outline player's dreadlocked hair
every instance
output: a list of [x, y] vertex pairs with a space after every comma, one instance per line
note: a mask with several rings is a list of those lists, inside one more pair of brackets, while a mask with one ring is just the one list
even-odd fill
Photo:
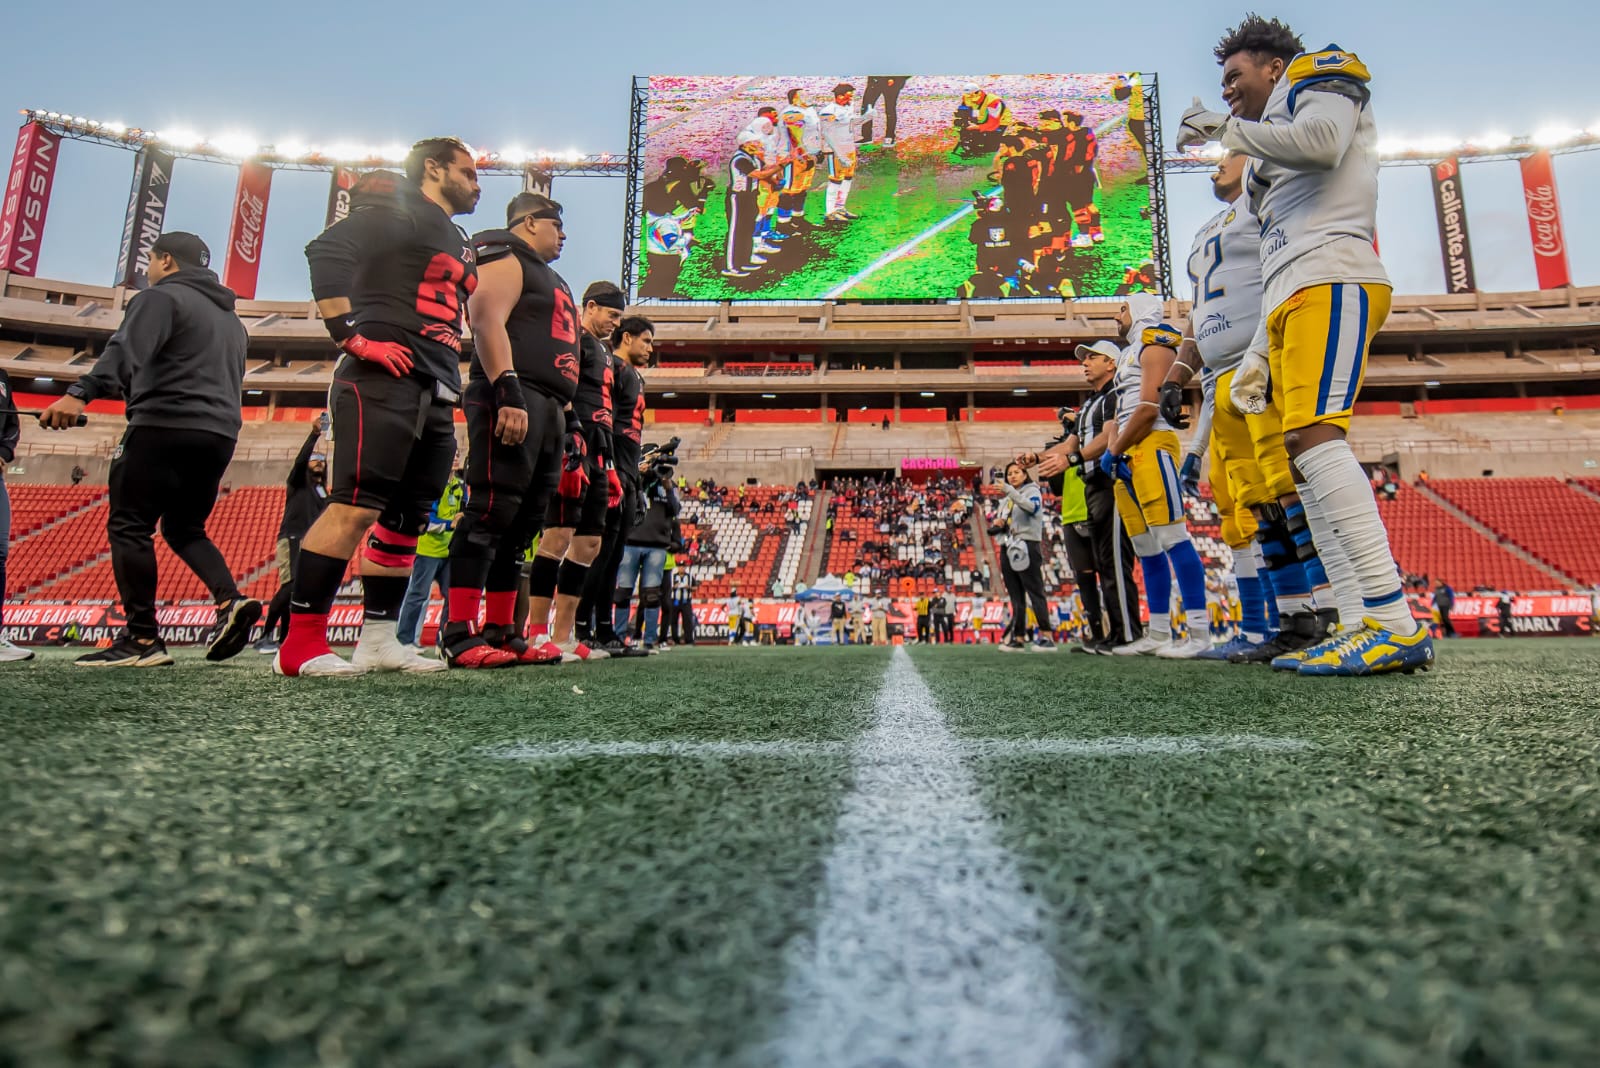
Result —
[[1268, 19], [1252, 12], [1222, 38], [1214, 50], [1219, 66], [1236, 53], [1247, 52], [1259, 59], [1279, 58], [1286, 63], [1305, 50], [1301, 38], [1287, 25], [1276, 18]]

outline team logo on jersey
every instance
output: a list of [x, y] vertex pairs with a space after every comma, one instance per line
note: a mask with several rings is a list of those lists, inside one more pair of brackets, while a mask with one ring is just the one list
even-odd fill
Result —
[[577, 356], [571, 352], [561, 352], [556, 355], [554, 363], [557, 370], [569, 383], [576, 384], [579, 378], [579, 364]]
[[1205, 317], [1195, 335], [1197, 340], [1203, 340], [1217, 336], [1231, 329], [1232, 325], [1226, 315], [1220, 312], [1214, 312]]
[[1349, 61], [1350, 57], [1340, 52], [1331, 52], [1315, 57], [1313, 65], [1318, 69], [1324, 69], [1338, 67]]
[[465, 244], [462, 248], [461, 260], [463, 264], [475, 262], [475, 251], [473, 247]]
[[1225, 227], [1232, 224], [1235, 220], [1237, 216], [1237, 209], [1230, 209], [1223, 221], [1223, 226]]

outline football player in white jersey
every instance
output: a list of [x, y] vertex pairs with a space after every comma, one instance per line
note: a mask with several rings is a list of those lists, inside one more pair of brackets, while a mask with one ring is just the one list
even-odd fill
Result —
[[[1102, 470], [1116, 479], [1117, 508], [1143, 569], [1151, 622], [1143, 639], [1114, 650], [1119, 655], [1150, 654], [1168, 658], [1192, 658], [1209, 649], [1204, 566], [1189, 536], [1178, 475], [1179, 439], [1159, 412], [1158, 393], [1183, 335], [1162, 320], [1162, 300], [1150, 294], [1133, 294], [1119, 311], [1118, 320], [1128, 343], [1118, 362], [1113, 386], [1117, 395], [1117, 426], [1099, 462]], [[1172, 641], [1170, 613], [1174, 580], [1181, 595], [1189, 638], [1181, 643]]]
[[817, 111], [808, 104], [801, 89], [795, 88], [786, 93], [787, 105], [779, 111], [777, 128], [785, 137], [784, 154], [792, 158], [787, 173], [788, 178], [778, 205], [777, 218], [780, 228], [805, 216], [805, 204], [816, 169], [817, 158], [823, 148], [820, 120]]
[[1357, 56], [1334, 45], [1284, 61], [1282, 53], [1299, 42], [1284, 24], [1252, 15], [1225, 36], [1216, 49], [1229, 116], [1191, 107], [1180, 122], [1180, 145], [1214, 140], [1251, 158], [1245, 176], [1246, 197], [1260, 224], [1264, 296], [1261, 322], [1231, 386], [1234, 402], [1247, 413], [1264, 411], [1269, 387], [1282, 409], [1286, 444], [1314, 538], [1325, 545], [1336, 540], [1352, 568], [1364, 607], [1362, 625], [1305, 651], [1298, 671], [1310, 675], [1366, 675], [1428, 668], [1435, 656], [1430, 636], [1410, 612], [1369, 481], [1345, 438], [1372, 340], [1387, 316], [1393, 291], [1374, 246], [1379, 151], [1367, 69]]
[[[1328, 582], [1295, 482], [1284, 443], [1281, 416], [1274, 402], [1255, 415], [1242, 412], [1231, 398], [1231, 385], [1261, 316], [1262, 290], [1258, 224], [1242, 194], [1246, 157], [1232, 152], [1221, 160], [1212, 180], [1214, 194], [1227, 205], [1198, 231], [1187, 265], [1195, 297], [1186, 336], [1161, 391], [1163, 417], [1182, 429], [1182, 388], [1202, 363], [1210, 377], [1206, 391], [1215, 411], [1209, 435], [1210, 481], [1220, 514], [1223, 540], [1233, 548], [1250, 641], [1208, 654], [1206, 658], [1248, 663], [1278, 662], [1280, 670], [1297, 670], [1299, 662], [1290, 655], [1321, 642], [1340, 618], [1335, 608], [1314, 606], [1313, 591], [1331, 606]], [[1267, 615], [1258, 573], [1266, 567], [1284, 626], [1268, 640], [1265, 630]]]
[[847, 210], [847, 203], [857, 164], [857, 132], [875, 116], [871, 106], [858, 114], [853, 109], [854, 87], [847, 83], [840, 83], [833, 88], [833, 102], [816, 109], [823, 141], [822, 161], [828, 177], [825, 220], [838, 222], [858, 219], [858, 215]]

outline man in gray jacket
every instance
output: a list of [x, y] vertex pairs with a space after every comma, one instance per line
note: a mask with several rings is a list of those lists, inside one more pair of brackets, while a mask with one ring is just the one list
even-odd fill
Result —
[[220, 661], [240, 652], [261, 612], [260, 602], [242, 596], [221, 553], [204, 532], [241, 427], [240, 398], [248, 335], [234, 311], [235, 297], [208, 267], [211, 253], [194, 234], [175, 232], [161, 236], [150, 249], [149, 288], [131, 298], [122, 323], [91, 370], [38, 417], [47, 430], [71, 427], [92, 399], [125, 397], [129, 428], [114, 454], [109, 476], [110, 510], [107, 530], [115, 575], [128, 625], [112, 646], [76, 660], [85, 667], [148, 667], [173, 663], [159, 635], [156, 613], [157, 569], [153, 538], [158, 523], [170, 547], [206, 585], [218, 605], [217, 625], [206, 651], [207, 660]]

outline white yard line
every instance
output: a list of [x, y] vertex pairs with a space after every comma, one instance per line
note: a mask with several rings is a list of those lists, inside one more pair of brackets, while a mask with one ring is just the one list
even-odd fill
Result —
[[896, 649], [876, 704], [875, 724], [855, 745], [854, 790], [844, 801], [819, 903], [820, 921], [815, 935], [792, 948], [786, 992], [787, 1012], [773, 1049], [773, 1062], [794, 1066], [988, 1066], [1065, 1068], [1089, 1063], [1074, 1009], [1065, 996], [1045, 945], [1040, 914], [984, 810], [958, 741], [904, 650]]
[[847, 744], [838, 742], [754, 741], [745, 742], [715, 741], [664, 740], [643, 742], [615, 741], [611, 742], [557, 741], [542, 743], [521, 743], [485, 750], [488, 755], [505, 759], [529, 761], [543, 761], [597, 757], [671, 756], [690, 758], [782, 757], [790, 758], [847, 753]]

